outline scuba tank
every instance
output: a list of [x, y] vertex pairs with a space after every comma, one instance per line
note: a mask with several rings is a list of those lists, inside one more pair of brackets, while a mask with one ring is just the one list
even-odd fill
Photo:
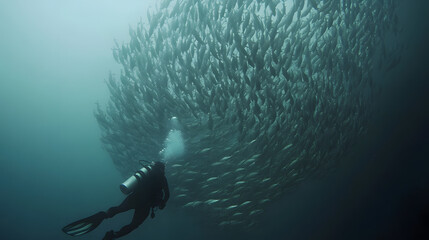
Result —
[[151, 165], [147, 166], [144, 166], [120, 185], [120, 189], [122, 192], [123, 193], [127, 195], [133, 192], [144, 180], [144, 179], [148, 177], [151, 171], [153, 166]]

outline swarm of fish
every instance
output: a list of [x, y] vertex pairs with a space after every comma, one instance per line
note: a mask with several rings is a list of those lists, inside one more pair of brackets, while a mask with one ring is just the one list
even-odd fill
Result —
[[147, 14], [148, 21], [129, 31], [131, 39], [128, 44], [118, 45], [113, 49], [114, 59], [124, 67], [118, 79], [111, 74], [107, 83], [112, 97], [105, 109], [97, 108], [95, 115], [102, 130], [102, 141], [118, 169], [127, 176], [139, 167], [138, 160], [159, 160], [163, 142], [169, 131], [168, 119], [174, 115], [181, 121], [186, 150], [182, 161], [166, 165], [173, 201], [185, 207], [203, 211], [211, 216], [212, 222], [220, 226], [247, 227], [254, 225], [266, 205], [312, 174], [328, 172], [342, 159], [359, 136], [365, 132], [373, 110], [371, 106], [376, 92], [373, 75], [375, 69], [392, 69], [400, 60], [400, 47], [394, 43], [386, 44], [385, 35], [397, 36], [399, 31], [395, 2], [390, 0], [365, 1], [337, 0], [294, 0], [163, 0], [158, 9]]

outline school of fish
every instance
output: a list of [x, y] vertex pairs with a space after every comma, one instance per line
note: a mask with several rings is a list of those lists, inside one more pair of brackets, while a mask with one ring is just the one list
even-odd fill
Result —
[[247, 228], [257, 223], [267, 204], [283, 195], [289, 189], [314, 174], [322, 174], [332, 169], [343, 159], [359, 136], [365, 133], [373, 111], [372, 104], [377, 90], [373, 75], [374, 71], [386, 71], [395, 67], [401, 59], [399, 44], [386, 44], [385, 35], [397, 36], [400, 31], [396, 12], [397, 4], [394, 0], [285, 0], [163, 0], [157, 9], [147, 13], [148, 18], [129, 30], [131, 39], [129, 43], [115, 45], [112, 56], [123, 67], [120, 76], [110, 75], [107, 83], [110, 93], [110, 100], [105, 107], [98, 107], [94, 113], [102, 131], [102, 142], [120, 173], [127, 177], [140, 167], [139, 160], [159, 160], [164, 141], [170, 129], [168, 120], [174, 116], [180, 121], [187, 151], [180, 161], [168, 163], [166, 171], [169, 180], [173, 203], [209, 215], [210, 222], [219, 226]]

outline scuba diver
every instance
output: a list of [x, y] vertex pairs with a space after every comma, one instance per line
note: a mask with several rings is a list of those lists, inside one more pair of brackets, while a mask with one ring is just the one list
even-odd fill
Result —
[[165, 164], [158, 161], [156, 162], [152, 162], [149, 166], [145, 166], [138, 171], [119, 186], [121, 190], [124, 194], [129, 194], [119, 206], [113, 207], [107, 210], [107, 212], [102, 211], [89, 217], [79, 220], [68, 225], [63, 228], [63, 232], [71, 236], [79, 236], [87, 233], [93, 230], [106, 218], [111, 218], [117, 214], [133, 209], [135, 210], [131, 223], [121, 228], [119, 231], [115, 232], [112, 230], [107, 232], [102, 240], [109, 240], [119, 238], [131, 232], [144, 222], [152, 209], [151, 218], [154, 218], [154, 208], [164, 209], [169, 198], [169, 192], [168, 183], [165, 174]]

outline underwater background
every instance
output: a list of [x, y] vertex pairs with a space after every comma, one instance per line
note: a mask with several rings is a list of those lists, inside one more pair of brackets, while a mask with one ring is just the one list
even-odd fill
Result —
[[[130, 40], [129, 26], [134, 27], [146, 14], [148, 8], [154, 9], [155, 2], [141, 1], [18, 1], [0, 1], [0, 186], [2, 191], [0, 201], [0, 227], [1, 239], [72, 239], [61, 231], [62, 227], [73, 221], [120, 203], [124, 197], [117, 187], [124, 179], [100, 141], [102, 133], [94, 115], [98, 103], [105, 104], [110, 97], [106, 82], [110, 71], [119, 75], [120, 67], [111, 56], [115, 38], [120, 44]], [[400, 63], [383, 75], [383, 91], [378, 92], [375, 111], [368, 125], [368, 132], [360, 136], [345, 158], [334, 170], [307, 178], [267, 205], [257, 224], [246, 230], [218, 228], [210, 224], [210, 217], [201, 212], [191, 211], [174, 204], [168, 204], [165, 210], [157, 212], [156, 218], [147, 220], [136, 230], [122, 239], [329, 239], [413, 239], [427, 235], [429, 212], [428, 169], [429, 134], [428, 42], [429, 4], [425, 1], [398, 1], [398, 20], [404, 29], [399, 36], [405, 45]], [[106, 221], [95, 230], [79, 239], [101, 239], [105, 232], [111, 229], [117, 230], [130, 221], [132, 213], [128, 212]]]

